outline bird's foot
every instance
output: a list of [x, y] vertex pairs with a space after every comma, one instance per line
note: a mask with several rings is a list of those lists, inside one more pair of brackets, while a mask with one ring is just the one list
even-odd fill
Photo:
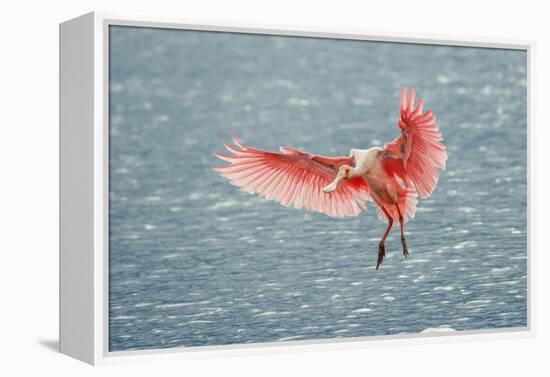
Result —
[[402, 244], [403, 248], [403, 255], [405, 258], [409, 256], [409, 254], [406, 241], [404, 236], [402, 236], [401, 239]]
[[378, 270], [380, 265], [382, 262], [385, 256], [385, 246], [382, 242], [382, 244], [379, 244], [378, 255], [376, 270]]

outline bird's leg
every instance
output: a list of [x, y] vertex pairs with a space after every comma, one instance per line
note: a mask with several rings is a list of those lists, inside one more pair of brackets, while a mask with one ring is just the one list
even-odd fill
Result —
[[388, 219], [388, 224], [379, 242], [378, 257], [377, 261], [376, 270], [378, 270], [380, 265], [382, 262], [385, 256], [385, 242], [386, 238], [390, 231], [393, 224], [393, 219], [386, 209], [382, 206], [380, 206], [380, 207]]
[[403, 254], [406, 258], [409, 254], [408, 250], [407, 245], [404, 234], [404, 220], [399, 208], [399, 207], [396, 203], [396, 207], [399, 215], [400, 228], [401, 236], [401, 241], [403, 248]]

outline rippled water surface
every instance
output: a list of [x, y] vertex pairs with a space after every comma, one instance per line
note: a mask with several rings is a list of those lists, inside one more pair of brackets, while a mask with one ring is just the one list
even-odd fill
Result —
[[[527, 326], [526, 54], [521, 51], [365, 42], [118, 27], [111, 29], [109, 330], [111, 350], [164, 348], [413, 333], [429, 329], [473, 330]], [[377, 219], [374, 208], [356, 218], [333, 219], [320, 214], [287, 208], [241, 192], [208, 168], [222, 164], [213, 155], [234, 130], [247, 144], [270, 150], [285, 145], [325, 155], [348, 155], [349, 149], [381, 145], [397, 136], [398, 96], [402, 86], [413, 86], [438, 118], [450, 159], [433, 196], [419, 203], [416, 218], [406, 225], [410, 257], [404, 260], [396, 228], [386, 242], [387, 257], [378, 273], [375, 269], [377, 241], [386, 226]]]

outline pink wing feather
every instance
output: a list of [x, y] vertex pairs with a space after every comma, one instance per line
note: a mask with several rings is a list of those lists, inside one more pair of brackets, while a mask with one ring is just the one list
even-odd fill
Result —
[[329, 193], [322, 192], [322, 188], [334, 180], [341, 165], [346, 164], [353, 164], [353, 157], [327, 157], [314, 155], [287, 147], [280, 147], [281, 153], [260, 150], [249, 147], [243, 144], [237, 139], [233, 138], [236, 147], [224, 144], [233, 155], [228, 156], [215, 153], [216, 157], [231, 164], [226, 166], [212, 168], [234, 185], [251, 194], [258, 194], [266, 199], [279, 201], [282, 205], [324, 213], [332, 217], [357, 216], [362, 210], [366, 211], [365, 201], [369, 199], [368, 188], [364, 179], [360, 177], [342, 181], [334, 191]]
[[402, 132], [401, 136], [384, 146], [385, 155], [384, 164], [386, 171], [399, 177], [409, 187], [414, 186], [421, 198], [428, 198], [436, 187], [438, 180], [438, 172], [445, 169], [447, 157], [445, 146], [441, 143], [442, 137], [433, 115], [430, 111], [423, 112], [423, 102], [420, 98], [415, 107], [415, 94], [414, 89], [410, 88], [407, 94], [406, 88], [401, 91], [400, 112], [400, 119], [396, 122]]

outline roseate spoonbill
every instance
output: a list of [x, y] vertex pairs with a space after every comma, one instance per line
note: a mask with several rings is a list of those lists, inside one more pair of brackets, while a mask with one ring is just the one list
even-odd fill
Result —
[[447, 158], [446, 150], [434, 116], [430, 111], [423, 112], [423, 101], [419, 100], [415, 106], [415, 93], [413, 88], [401, 90], [400, 117], [396, 122], [402, 134], [382, 148], [377, 146], [365, 150], [352, 148], [349, 157], [329, 157], [312, 154], [288, 147], [280, 147], [281, 153], [260, 150], [244, 145], [234, 136], [233, 141], [236, 146], [224, 145], [233, 155], [213, 154], [231, 165], [213, 168], [234, 185], [249, 193], [280, 202], [284, 206], [292, 206], [322, 213], [332, 217], [355, 216], [367, 209], [365, 202], [370, 201], [376, 206], [379, 219], [389, 221], [379, 242], [376, 271], [385, 257], [385, 240], [395, 221], [399, 221], [403, 256], [409, 256], [404, 233], [404, 223], [415, 215], [418, 195], [423, 200], [431, 195], [437, 184], [439, 170], [444, 170]]

